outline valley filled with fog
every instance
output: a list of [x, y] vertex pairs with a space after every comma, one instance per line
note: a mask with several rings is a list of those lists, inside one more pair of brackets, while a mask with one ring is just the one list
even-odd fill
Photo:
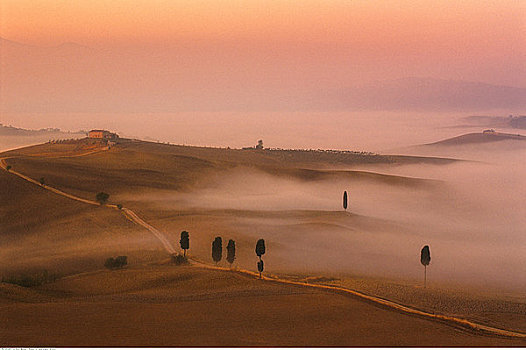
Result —
[[[362, 181], [329, 180], [311, 181], [277, 176], [248, 168], [238, 168], [221, 173], [210, 185], [185, 193], [152, 190], [147, 194], [133, 193], [123, 199], [142, 202], [162, 210], [174, 211], [191, 208], [204, 211], [229, 211], [222, 225], [239, 236], [266, 237], [272, 247], [267, 258], [269, 268], [286, 271], [368, 275], [419, 281], [423, 269], [419, 261], [420, 248], [426, 244], [430, 245], [432, 260], [429, 270], [430, 280], [442, 284], [460, 284], [487, 285], [495, 288], [510, 289], [524, 288], [526, 284], [525, 272], [524, 231], [526, 208], [522, 201], [526, 193], [523, 179], [525, 150], [516, 144], [504, 142], [425, 149], [410, 147], [482, 130], [479, 126], [465, 125], [462, 114], [379, 112], [287, 114], [283, 113], [268, 113], [248, 116], [224, 112], [197, 117], [192, 114], [152, 115], [149, 123], [144, 123], [143, 115], [127, 116], [126, 123], [119, 121], [118, 117], [94, 116], [96, 123], [125, 135], [150, 138], [170, 143], [234, 148], [254, 145], [261, 137], [266, 147], [287, 148], [363, 150], [389, 154], [429, 155], [464, 159], [451, 164], [375, 165], [337, 166], [334, 170], [362, 170], [394, 175], [436, 180], [436, 185], [427, 188]], [[81, 119], [68, 120], [57, 116], [56, 124], [63, 129], [86, 128]], [[341, 213], [341, 196], [344, 189], [350, 194], [349, 214]], [[204, 220], [214, 226], [214, 214]], [[239, 262], [251, 268], [250, 258]], [[290, 116], [286, 125], [280, 121]]]

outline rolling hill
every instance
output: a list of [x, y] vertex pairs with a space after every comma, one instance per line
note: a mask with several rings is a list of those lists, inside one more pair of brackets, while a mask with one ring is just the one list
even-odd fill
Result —
[[519, 147], [526, 147], [526, 136], [518, 134], [503, 133], [499, 132], [489, 131], [488, 132], [478, 133], [472, 133], [466, 134], [432, 143], [423, 146], [443, 146], [447, 147], [454, 146], [460, 146], [474, 144], [479, 144], [492, 143], [506, 141], [511, 141], [515, 143]]
[[[322, 206], [318, 202], [309, 210], [294, 201], [290, 208], [258, 207], [264, 196], [258, 195], [236, 209], [228, 209], [226, 199], [241, 196], [236, 190], [247, 182], [253, 187], [270, 187], [270, 192], [281, 194], [283, 181], [296, 192], [305, 191], [315, 184], [321, 186], [322, 196], [330, 195], [323, 184], [339, 183], [368, 191], [377, 186], [384, 190], [432, 193], [443, 185], [439, 182], [370, 172], [331, 170], [333, 164], [368, 164], [372, 161], [389, 166], [408, 163], [450, 164], [451, 160], [331, 152], [238, 150], [175, 146], [126, 139], [110, 149], [96, 148], [91, 140], [79, 140], [62, 143], [49, 143], [1, 153], [0, 158], [13, 168], [0, 172], [0, 211], [3, 218], [0, 239], [0, 255], [3, 277], [19, 274], [25, 276], [45, 270], [54, 278], [41, 285], [23, 287], [4, 282], [0, 283], [0, 306], [2, 310], [0, 336], [7, 345], [89, 346], [106, 345], [125, 346], [222, 345], [227, 346], [350, 345], [523, 345], [523, 340], [494, 337], [453, 322], [430, 320], [343, 293], [269, 280], [259, 280], [243, 272], [243, 268], [254, 269], [253, 241], [264, 236], [269, 250], [265, 256], [266, 274], [271, 276], [302, 271], [301, 262], [311, 261], [310, 269], [321, 262], [312, 258], [324, 251], [343, 259], [358, 270], [365, 254], [388, 266], [401, 257], [370, 252], [364, 243], [388, 232], [395, 232], [399, 241], [410, 239], [413, 229], [391, 221]], [[167, 253], [151, 233], [127, 219], [126, 212], [111, 207], [94, 205], [67, 198], [16, 176], [15, 171], [37, 180], [43, 178], [46, 185], [91, 200], [98, 191], [108, 191], [111, 203], [122, 203], [159, 230], [175, 245], [180, 231], [185, 228], [191, 232], [191, 256], [196, 265], [184, 267], [170, 264]], [[200, 263], [210, 261], [209, 242], [217, 235], [236, 240], [237, 252], [233, 271]], [[102, 270], [104, 259], [118, 255], [128, 255], [130, 267], [120, 270]], [[308, 237], [311, 231], [333, 237], [322, 242]], [[323, 277], [304, 279], [321, 283], [338, 282], [337, 278]], [[224, 187], [228, 194], [214, 202], [214, 191]], [[342, 193], [337, 189], [338, 204]], [[255, 311], [259, 321], [254, 323]]]
[[526, 136], [517, 134], [497, 132], [492, 129], [489, 129], [483, 132], [468, 133], [442, 140], [426, 144], [411, 146], [392, 151], [404, 154], [417, 155], [440, 157], [452, 157], [475, 161], [495, 161], [496, 157], [502, 157], [507, 160], [510, 156], [519, 158], [522, 151], [526, 150]]
[[[168, 145], [134, 140], [121, 139], [120, 143], [109, 150], [97, 151], [97, 144], [87, 138], [60, 143], [48, 143], [5, 152], [0, 155], [12, 169], [73, 195], [92, 200], [99, 191], [110, 193], [111, 203], [122, 203], [170, 234], [174, 242], [180, 225], [187, 225], [193, 229], [207, 233], [193, 238], [199, 247], [194, 252], [203, 257], [208, 257], [208, 242], [216, 230], [236, 231], [237, 239], [248, 243], [251, 238], [241, 234], [243, 229], [252, 230], [252, 220], [262, 220], [270, 232], [276, 231], [275, 221], [287, 226], [292, 223], [307, 224], [292, 230], [299, 232], [320, 222], [338, 220], [355, 227], [381, 227], [385, 224], [378, 220], [371, 223], [357, 215], [350, 217], [329, 211], [319, 211], [319, 205], [313, 204], [277, 209], [272, 198], [265, 199], [268, 194], [244, 194], [244, 190], [231, 189], [232, 183], [236, 187], [262, 183], [271, 186], [266, 193], [274, 193], [276, 188], [294, 188], [293, 196], [300, 195], [303, 190], [318, 184], [346, 183], [350, 186], [379, 186], [398, 190], [433, 191], [441, 186], [440, 182], [425, 179], [390, 175], [368, 171], [332, 170], [334, 166], [369, 164], [391, 165], [423, 163], [436, 164], [449, 164], [455, 160], [438, 158], [391, 156], [346, 152], [300, 151], [286, 150], [242, 150]], [[61, 224], [74, 234], [71, 239], [81, 234], [86, 243], [107, 231], [120, 238], [123, 233], [113, 225], [125, 227], [126, 220], [100, 209], [85, 207], [74, 202], [69, 205], [39, 188], [32, 192], [32, 185], [2, 171], [5, 185], [0, 193], [3, 204], [0, 209], [10, 220], [2, 224], [2, 237], [46, 237], [47, 248], [42, 250], [42, 254], [54, 244], [63, 244], [52, 240]], [[133, 255], [133, 241], [146, 239], [148, 245], [156, 243], [149, 236], [141, 237], [140, 230], [132, 234], [126, 248]], [[46, 258], [41, 254], [27, 260], [27, 266], [39, 266]], [[78, 265], [62, 268], [60, 273], [81, 272]], [[93, 244], [117, 248], [105, 239]], [[249, 263], [249, 254], [239, 256], [240, 262]], [[96, 213], [108, 215], [107, 219], [99, 220]], [[42, 212], [36, 209], [42, 203], [48, 203]], [[256, 205], [258, 198], [271, 202]], [[132, 255], [138, 261], [152, 254], [148, 253], [143, 257]], [[221, 203], [211, 199], [225, 196]], [[107, 250], [96, 253], [99, 260]], [[94, 258], [86, 267], [97, 265]], [[339, 209], [339, 200], [332, 207]], [[12, 254], [19, 254], [21, 250], [13, 250]], [[71, 244], [72, 251], [80, 249]], [[36, 210], [39, 215], [28, 215]], [[12, 196], [18, 200], [9, 201]], [[64, 242], [69, 239], [65, 233]]]

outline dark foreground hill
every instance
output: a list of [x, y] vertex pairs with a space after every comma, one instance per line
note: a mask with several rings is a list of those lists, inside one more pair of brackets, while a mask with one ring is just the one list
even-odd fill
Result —
[[41, 287], [28, 290], [15, 286], [0, 283], [0, 306], [2, 310], [0, 336], [5, 346], [191, 346], [498, 346], [524, 345], [523, 341], [474, 334], [448, 325], [411, 316], [376, 306], [352, 297], [305, 287], [285, 285], [263, 281], [232, 272], [207, 270], [196, 267], [175, 267], [171, 265], [150, 265], [131, 268], [125, 270], [101, 272], [70, 277]]

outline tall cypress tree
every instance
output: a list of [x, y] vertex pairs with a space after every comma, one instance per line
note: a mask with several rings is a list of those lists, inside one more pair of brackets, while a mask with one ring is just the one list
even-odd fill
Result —
[[262, 255], [264, 255], [266, 250], [265, 246], [265, 242], [264, 239], [259, 239], [257, 242], [255, 250], [256, 254], [259, 258], [259, 262], [257, 263], [259, 274], [260, 279], [263, 271], [263, 264]]
[[229, 263], [231, 267], [234, 262], [235, 258], [236, 248], [235, 241], [231, 239], [230, 239], [227, 245], [227, 257], [226, 259]]
[[221, 237], [216, 237], [212, 244], [212, 257], [215, 263], [217, 264], [222, 258], [222, 241]]
[[180, 241], [180, 245], [184, 252], [184, 256], [186, 256], [186, 250], [189, 249], [189, 234], [187, 231], [183, 231], [181, 232]]
[[429, 246], [427, 245], [426, 245], [422, 248], [421, 253], [421, 263], [424, 267], [424, 287], [426, 287], [427, 273], [426, 269], [429, 264], [431, 259]]

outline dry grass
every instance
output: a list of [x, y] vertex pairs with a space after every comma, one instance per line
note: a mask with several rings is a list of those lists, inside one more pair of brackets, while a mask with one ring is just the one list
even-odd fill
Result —
[[367, 294], [378, 296], [409, 306], [430, 312], [462, 317], [484, 324], [521, 332], [526, 332], [526, 320], [524, 316], [526, 312], [526, 298], [520, 293], [514, 293], [496, 292], [492, 290], [476, 290], [465, 286], [432, 284], [424, 289], [421, 282], [409, 282], [380, 279], [354, 277], [341, 280], [336, 283], [340, 285], [361, 291]]
[[[5, 318], [0, 334], [6, 346], [259, 346], [389, 346], [455, 345], [459, 346], [524, 345], [521, 341], [470, 334], [446, 325], [397, 313], [345, 296], [303, 287], [289, 286], [267, 282], [230, 272], [204, 270], [196, 267], [147, 266], [116, 271], [104, 271], [72, 277], [33, 289], [34, 296], [32, 304], [22, 303], [15, 300], [3, 301], [2, 314]], [[4, 285], [0, 285], [1, 296], [10, 293]]]
[[61, 275], [102, 268], [105, 258], [114, 255], [129, 255], [132, 262], [150, 261], [165, 256], [161, 246], [149, 233], [125, 219], [121, 214], [108, 208], [91, 206], [59, 196], [4, 171], [0, 171], [0, 215], [8, 220], [2, 219], [0, 223], [0, 253], [2, 265], [0, 277], [23, 274], [30, 275], [47, 269], [50, 274], [57, 274]]

